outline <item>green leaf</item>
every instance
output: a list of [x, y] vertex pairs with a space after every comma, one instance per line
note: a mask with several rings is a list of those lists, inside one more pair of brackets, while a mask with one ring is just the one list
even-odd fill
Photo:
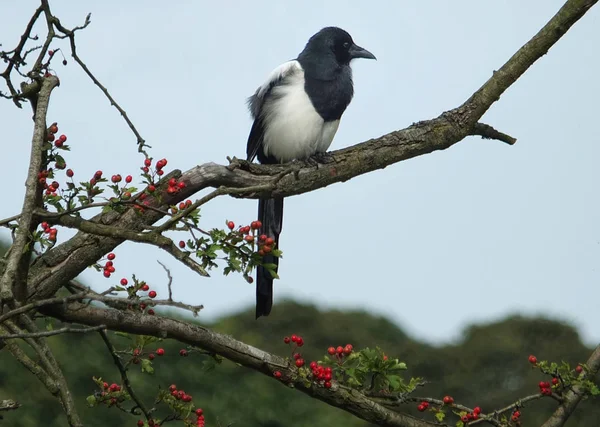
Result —
[[91, 407], [95, 406], [95, 405], [97, 401], [96, 397], [93, 395], [91, 395], [87, 397], [86, 400], [89, 406]]
[[141, 361], [142, 363], [141, 364], [142, 372], [150, 374], [152, 374], [154, 373], [154, 369], [152, 366], [152, 362], [148, 359], [142, 359]]
[[444, 419], [446, 414], [442, 411], [439, 411], [435, 413], [435, 417], [439, 422], [443, 422]]

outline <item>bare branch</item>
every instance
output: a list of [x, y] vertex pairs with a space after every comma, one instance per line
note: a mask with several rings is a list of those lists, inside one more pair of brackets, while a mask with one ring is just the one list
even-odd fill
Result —
[[3, 400], [0, 400], [0, 411], [5, 411], [18, 409], [21, 405], [19, 402], [13, 400], [7, 399]]
[[4, 340], [11, 339], [37, 338], [46, 337], [68, 333], [85, 333], [94, 332], [106, 329], [106, 326], [102, 325], [92, 327], [84, 328], [76, 328], [66, 327], [50, 331], [39, 332], [11, 334], [5, 335], [0, 336], [0, 341]]
[[163, 268], [165, 271], [167, 275], [168, 279], [168, 292], [169, 298], [168, 296], [169, 301], [172, 301], [172, 284], [173, 278], [170, 271], [164, 264], [159, 261], [157, 261]]

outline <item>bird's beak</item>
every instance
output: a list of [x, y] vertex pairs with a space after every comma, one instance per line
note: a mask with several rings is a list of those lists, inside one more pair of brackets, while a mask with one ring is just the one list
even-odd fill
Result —
[[355, 44], [354, 44], [350, 47], [349, 51], [351, 59], [359, 58], [372, 59], [376, 60], [376, 57], [372, 53], [365, 49]]

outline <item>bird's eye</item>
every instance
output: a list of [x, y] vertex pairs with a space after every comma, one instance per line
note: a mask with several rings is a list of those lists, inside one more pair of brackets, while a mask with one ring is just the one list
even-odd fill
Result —
[[348, 42], [344, 42], [343, 44], [343, 48], [346, 49], [348, 49], [350, 47], [350, 43]]

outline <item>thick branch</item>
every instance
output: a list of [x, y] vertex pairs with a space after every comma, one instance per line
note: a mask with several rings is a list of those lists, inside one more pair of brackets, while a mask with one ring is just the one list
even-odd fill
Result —
[[147, 316], [115, 310], [106, 310], [75, 303], [45, 308], [41, 310], [46, 314], [68, 322], [74, 322], [92, 326], [102, 324], [113, 330], [143, 335], [149, 335], [165, 338], [171, 338], [222, 356], [237, 363], [272, 377], [274, 371], [279, 370], [283, 375], [284, 382], [315, 398], [345, 410], [369, 422], [386, 427], [425, 427], [433, 424], [403, 414], [399, 414], [383, 407], [357, 391], [335, 386], [328, 390], [319, 386], [309, 385], [301, 378], [296, 377], [297, 368], [290, 365], [286, 359], [263, 351], [236, 340], [229, 336], [217, 333], [201, 326], [158, 316]]
[[[46, 139], [46, 118], [51, 91], [60, 83], [56, 77], [51, 76], [44, 79], [38, 98], [32, 142], [28, 174], [25, 185], [26, 186], [25, 195], [18, 228], [7, 261], [6, 268], [0, 282], [0, 301], [11, 301], [14, 297], [13, 292], [20, 291], [18, 297], [22, 298], [26, 295], [25, 281], [27, 274], [32, 246], [30, 236], [32, 229], [35, 225], [34, 220], [34, 212], [38, 199], [38, 174], [42, 167], [43, 145]], [[13, 289], [23, 287], [23, 290]]]
[[[573, 412], [585, 394], [583, 391], [581, 386], [574, 386], [573, 389], [568, 391], [565, 395], [563, 403], [557, 408], [553, 414], [541, 427], [562, 427]], [[585, 375], [588, 379], [593, 379], [600, 370], [600, 345], [598, 345], [586, 363], [589, 370]]]

